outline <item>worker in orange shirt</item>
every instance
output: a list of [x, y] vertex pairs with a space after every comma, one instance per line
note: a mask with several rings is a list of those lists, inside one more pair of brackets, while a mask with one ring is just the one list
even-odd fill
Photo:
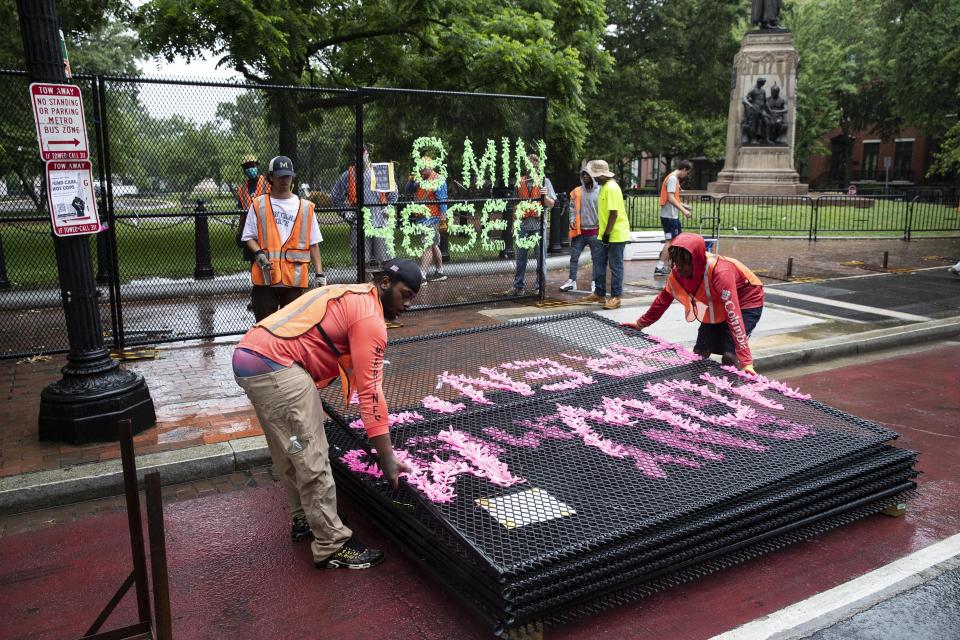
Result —
[[356, 391], [362, 422], [374, 447], [385, 479], [396, 489], [399, 475], [411, 469], [396, 459], [389, 434], [388, 409], [382, 387], [383, 366], [387, 342], [385, 320], [394, 320], [410, 306], [423, 281], [419, 267], [410, 259], [395, 259], [385, 262], [371, 284], [335, 285], [310, 290], [290, 305], [256, 323], [241, 340], [233, 354], [233, 374], [254, 407], [267, 440], [276, 475], [286, 489], [292, 522], [291, 535], [295, 541], [313, 536], [311, 550], [316, 568], [367, 568], [382, 562], [383, 552], [365, 546], [340, 519], [336, 505], [336, 491], [328, 456], [328, 445], [323, 428], [325, 418], [317, 388], [323, 388], [340, 376], [346, 404]]

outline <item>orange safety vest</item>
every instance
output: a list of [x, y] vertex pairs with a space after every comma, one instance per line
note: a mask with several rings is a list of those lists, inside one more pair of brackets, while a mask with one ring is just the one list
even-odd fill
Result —
[[582, 186], [578, 186], [574, 190], [570, 192], [570, 200], [573, 204], [575, 216], [573, 224], [571, 226], [569, 237], [572, 239], [580, 235], [581, 231], [580, 227], [581, 221], [582, 189], [583, 190]]
[[[668, 202], [667, 182], [671, 176], [678, 174], [680, 170], [675, 170], [669, 174], [664, 179], [661, 186], [659, 199], [659, 203], [661, 207], [667, 204]], [[674, 193], [675, 198], [680, 202], [681, 196], [681, 190], [679, 177], [678, 177], [676, 190]]]
[[764, 286], [751, 270], [737, 260], [707, 252], [707, 264], [704, 271], [703, 280], [693, 297], [683, 287], [672, 269], [668, 279], [666, 287], [670, 294], [684, 306], [686, 319], [689, 323], [698, 320], [703, 323], [716, 324], [726, 322], [726, 313], [724, 309], [724, 301], [720, 297], [720, 292], [713, 291], [711, 287], [713, 273], [719, 260], [723, 260], [734, 264], [747, 279], [751, 285]]
[[[337, 359], [345, 404], [349, 404], [350, 399], [356, 386], [352, 366], [352, 359], [349, 353], [345, 354], [340, 353], [320, 326], [326, 312], [328, 303], [349, 294], [372, 295], [376, 301], [377, 307], [382, 309], [377, 288], [372, 284], [354, 284], [350, 285], [332, 285], [312, 290], [299, 297], [296, 301], [261, 320], [254, 326], [264, 328], [274, 336], [286, 339], [297, 338], [316, 326]], [[329, 385], [328, 381], [321, 386]]]
[[[347, 201], [350, 205], [355, 205], [357, 202], [356, 175], [355, 166], [351, 165], [348, 169], [348, 178]], [[378, 192], [379, 199], [381, 204], [387, 204], [387, 194], [383, 192]]]
[[263, 195], [270, 193], [270, 184], [263, 175], [258, 176], [255, 192], [251, 196], [247, 186], [247, 181], [245, 181], [238, 186], [237, 193], [237, 197], [245, 214], [249, 209], [253, 200]]
[[[534, 185], [528, 186], [529, 177], [524, 176], [516, 189], [517, 196], [522, 199], [535, 200], [541, 198], [542, 188]], [[533, 217], [538, 217], [537, 211], [525, 210], [523, 216], [524, 218]]]
[[[415, 198], [418, 201], [437, 201], [436, 191], [422, 188], [419, 182], [417, 182], [417, 188]], [[427, 204], [432, 217], [442, 217], [442, 214], [438, 205], [434, 204]], [[439, 174], [434, 171], [432, 171], [428, 180], [433, 180], [439, 177]]]
[[251, 277], [254, 285], [280, 285], [291, 287], [305, 288], [309, 286], [308, 266], [310, 262], [310, 247], [312, 243], [310, 218], [314, 215], [314, 203], [300, 198], [300, 207], [289, 237], [281, 245], [279, 229], [276, 224], [269, 196], [264, 195], [255, 199], [252, 206], [257, 220], [258, 242], [261, 248], [266, 251], [272, 266], [270, 270], [270, 282], [265, 282], [261, 268], [254, 262], [251, 266]]

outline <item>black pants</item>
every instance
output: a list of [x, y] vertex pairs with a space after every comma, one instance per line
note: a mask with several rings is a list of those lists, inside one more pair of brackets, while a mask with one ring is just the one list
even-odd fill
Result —
[[295, 300], [308, 289], [304, 288], [277, 287], [254, 285], [252, 292], [252, 303], [254, 315], [257, 322], [265, 318]]

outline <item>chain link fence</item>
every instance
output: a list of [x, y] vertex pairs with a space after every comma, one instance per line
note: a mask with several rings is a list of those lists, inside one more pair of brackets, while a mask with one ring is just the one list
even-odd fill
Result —
[[[294, 193], [312, 202], [322, 238], [319, 247], [328, 284], [365, 281], [381, 262], [392, 257], [433, 258], [434, 235], [443, 260], [422, 260], [431, 277], [416, 301], [419, 310], [515, 297], [515, 220], [521, 200], [515, 187], [518, 176], [531, 174], [527, 154], [538, 152], [546, 130], [546, 99], [537, 97], [378, 89], [346, 90], [98, 76], [73, 78], [83, 91], [100, 218], [107, 230], [90, 237], [103, 327], [113, 349], [163, 342], [241, 334], [251, 326], [251, 265], [240, 244], [245, 155], [255, 155], [261, 174], [282, 145], [295, 164]], [[0, 336], [0, 358], [65, 351], [68, 346], [43, 180], [24, 72], [0, 72], [0, 84], [15, 101], [0, 128], [0, 304], [6, 317], [24, 330]], [[439, 199], [417, 188], [415, 163], [422, 155], [445, 167], [447, 195]], [[540, 216], [531, 251], [529, 286], [544, 263], [546, 216]], [[352, 170], [367, 157], [371, 166], [361, 173]], [[439, 224], [429, 225], [431, 212], [440, 212]], [[376, 172], [390, 162], [393, 176]], [[382, 180], [376, 189], [370, 183], [373, 174]]]

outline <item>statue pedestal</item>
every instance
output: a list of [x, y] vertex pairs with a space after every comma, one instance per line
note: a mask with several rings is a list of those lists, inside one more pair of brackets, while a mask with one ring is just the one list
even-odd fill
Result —
[[[724, 168], [718, 175], [717, 181], [708, 184], [708, 191], [717, 194], [759, 195], [801, 195], [807, 193], [807, 185], [801, 184], [793, 162], [796, 114], [796, 79], [799, 57], [794, 47], [792, 34], [784, 30], [764, 30], [747, 33], [735, 58], [736, 80], [731, 92]], [[749, 144], [745, 141], [742, 126], [745, 111], [742, 100], [761, 77], [766, 78], [765, 91], [769, 94], [770, 88], [776, 83], [787, 104], [786, 131], [782, 138], [784, 144], [770, 145]]]

